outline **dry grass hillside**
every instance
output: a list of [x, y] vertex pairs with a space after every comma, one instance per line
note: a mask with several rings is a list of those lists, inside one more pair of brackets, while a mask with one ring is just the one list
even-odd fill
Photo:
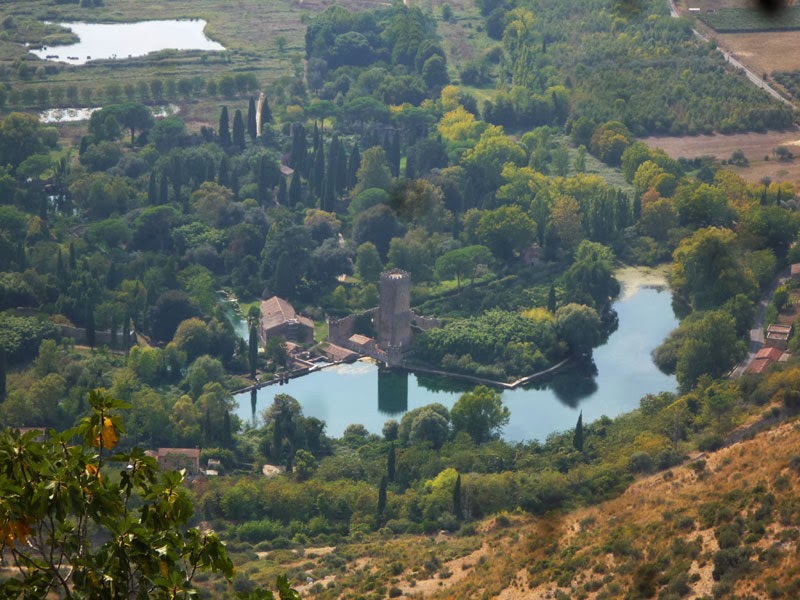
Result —
[[[799, 598], [800, 590], [800, 421], [792, 421], [711, 454], [698, 456], [685, 465], [635, 482], [622, 496], [596, 506], [538, 519], [524, 514], [503, 514], [457, 535], [371, 537], [358, 544], [321, 549], [306, 549], [304, 557], [285, 550], [266, 554], [295, 580], [313, 579], [300, 589], [304, 598], [439, 598], [560, 599], [658, 598], [662, 600], [685, 598]], [[265, 556], [243, 567], [243, 571], [255, 575]]]

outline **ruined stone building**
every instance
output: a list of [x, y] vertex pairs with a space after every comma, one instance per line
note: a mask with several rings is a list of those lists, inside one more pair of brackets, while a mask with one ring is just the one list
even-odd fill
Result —
[[[403, 354], [411, 345], [414, 329], [425, 330], [440, 326], [438, 320], [416, 315], [410, 307], [411, 293], [411, 281], [409, 273], [398, 269], [383, 272], [379, 281], [379, 306], [359, 314], [336, 320], [329, 319], [329, 341], [333, 344], [379, 360], [391, 367], [402, 366]], [[369, 320], [374, 326], [374, 339], [356, 330], [357, 323]]]

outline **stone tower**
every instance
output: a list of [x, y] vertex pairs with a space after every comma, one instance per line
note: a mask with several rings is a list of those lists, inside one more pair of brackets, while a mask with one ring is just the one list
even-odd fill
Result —
[[411, 340], [410, 278], [410, 274], [397, 268], [383, 273], [380, 278], [379, 284], [380, 304], [379, 303], [377, 330], [378, 336], [378, 345], [387, 352], [391, 347], [402, 348], [408, 345]]

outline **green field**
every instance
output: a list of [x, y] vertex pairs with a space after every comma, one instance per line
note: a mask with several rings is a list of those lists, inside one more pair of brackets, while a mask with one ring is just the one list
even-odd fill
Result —
[[724, 8], [712, 13], [699, 13], [698, 18], [710, 27], [720, 33], [795, 30], [800, 28], [800, 7], [791, 7], [773, 15], [750, 8]]

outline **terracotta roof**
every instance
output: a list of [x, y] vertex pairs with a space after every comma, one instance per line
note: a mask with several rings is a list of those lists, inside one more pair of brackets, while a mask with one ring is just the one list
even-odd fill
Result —
[[158, 448], [158, 456], [161, 457], [171, 455], [169, 454], [181, 455], [193, 458], [200, 458], [200, 449], [196, 448]]
[[800, 263], [795, 263], [791, 265], [791, 276], [795, 276], [800, 275]]
[[354, 334], [347, 340], [359, 345], [365, 345], [372, 341], [372, 338], [359, 334]]
[[358, 354], [350, 350], [331, 343], [328, 343], [319, 349], [321, 352], [335, 361], [345, 361], [358, 356]]
[[298, 318], [293, 307], [286, 301], [276, 296], [274, 296], [262, 302], [260, 307], [261, 317], [261, 322], [264, 329], [269, 330], [288, 321], [297, 320]]
[[755, 358], [756, 360], [763, 359], [774, 361], [778, 361], [782, 357], [783, 351], [777, 348], [771, 347], [764, 347], [759, 350]]
[[767, 359], [758, 359], [753, 361], [750, 365], [748, 369], [749, 372], [759, 374], [763, 373], [773, 362]]

